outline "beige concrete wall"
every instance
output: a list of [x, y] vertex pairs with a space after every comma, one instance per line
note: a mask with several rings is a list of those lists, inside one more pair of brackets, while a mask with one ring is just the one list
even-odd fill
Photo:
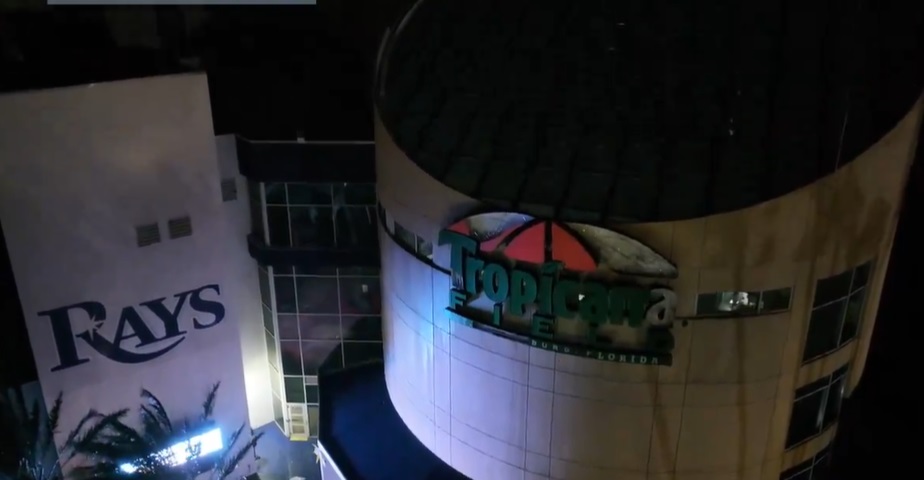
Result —
[[[687, 221], [610, 226], [645, 243], [678, 265], [679, 277], [671, 284], [679, 296], [678, 317], [693, 315], [697, 293], [792, 288], [792, 308], [782, 313], [733, 319], [694, 319], [685, 327], [675, 324], [674, 365], [658, 367], [609, 363], [540, 350], [448, 321], [445, 313], [451, 279], [397, 245], [384, 231], [381, 235], [386, 378], [392, 400], [408, 427], [437, 455], [472, 479], [663, 480], [777, 479], [781, 471], [810, 458], [832, 440], [835, 427], [787, 452], [784, 447], [795, 389], [851, 363], [848, 391], [858, 383], [873, 326], [905, 180], [913, 153], [921, 109], [920, 104], [877, 144], [845, 167], [814, 184], [777, 199], [744, 210]], [[441, 185], [404, 156], [379, 121], [376, 132], [379, 199], [388, 213], [400, 224], [436, 245], [437, 231], [470, 212], [477, 202]], [[828, 355], [803, 366], [801, 360], [816, 281], [869, 261], [875, 260], [867, 304], [857, 339]], [[437, 265], [448, 266], [446, 248], [434, 247], [434, 258]]]

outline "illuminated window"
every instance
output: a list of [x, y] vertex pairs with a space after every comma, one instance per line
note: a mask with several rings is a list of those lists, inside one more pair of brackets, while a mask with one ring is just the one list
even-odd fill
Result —
[[786, 449], [791, 448], [823, 432], [837, 421], [845, 391], [848, 367], [845, 365], [829, 375], [796, 390], [790, 421], [786, 444]]
[[751, 315], [788, 310], [790, 306], [791, 288], [782, 288], [773, 290], [748, 292], [742, 291], [731, 291], [701, 294], [697, 297], [696, 316]]
[[348, 248], [352, 247], [375, 248], [378, 243], [375, 222], [375, 192], [373, 184], [361, 184], [264, 183], [263, 192], [266, 208], [266, 221], [268, 228], [269, 245], [283, 247], [329, 247]]
[[831, 457], [829, 448], [826, 447], [811, 458], [783, 472], [780, 476], [780, 480], [824, 480], [828, 478], [828, 474]]
[[860, 266], [837, 275], [819, 280], [816, 284], [814, 299], [803, 356], [803, 363], [807, 363], [817, 358], [840, 348], [856, 336], [864, 305], [871, 264], [869, 262]]

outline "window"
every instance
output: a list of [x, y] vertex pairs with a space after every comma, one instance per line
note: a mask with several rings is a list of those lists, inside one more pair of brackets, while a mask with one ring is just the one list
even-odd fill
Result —
[[383, 359], [379, 270], [368, 268], [347, 268], [261, 267], [259, 271], [261, 295], [269, 305], [264, 305], [268, 356], [272, 367], [281, 373], [281, 385], [274, 391], [285, 404], [307, 405], [310, 409], [318, 404], [317, 375], [322, 372]]
[[803, 356], [803, 364], [836, 350], [856, 337], [865, 302], [867, 284], [871, 267], [871, 261], [860, 266], [837, 275], [819, 280], [816, 284], [815, 292]]
[[192, 228], [190, 216], [185, 216], [168, 220], [167, 225], [170, 239], [176, 239], [193, 235], [192, 234]]
[[157, 223], [153, 223], [151, 224], [141, 225], [135, 227], [136, 231], [136, 239], [138, 247], [143, 247], [157, 243], [161, 241], [159, 227]]
[[827, 446], [811, 458], [783, 472], [780, 476], [780, 480], [823, 480], [827, 478], [831, 459], [830, 451]]
[[375, 193], [373, 184], [354, 184], [264, 183], [263, 192], [266, 208], [266, 220], [269, 232], [269, 245], [283, 247], [376, 248], [378, 243], [375, 225]]
[[428, 263], [433, 263], [433, 244], [420, 236], [412, 232], [396, 221], [385, 211], [383, 207], [379, 203], [379, 214], [385, 229], [397, 243], [421, 259]]
[[796, 390], [786, 444], [787, 450], [821, 433], [837, 421], [845, 391], [848, 367], [846, 365], [831, 374]]
[[237, 198], [237, 187], [236, 182], [234, 178], [222, 179], [220, 185], [222, 200], [224, 202], [235, 201]]
[[787, 287], [773, 290], [748, 292], [740, 291], [731, 291], [701, 294], [697, 298], [696, 315], [701, 316], [746, 315], [753, 315], [787, 310], [790, 306], [791, 289]]

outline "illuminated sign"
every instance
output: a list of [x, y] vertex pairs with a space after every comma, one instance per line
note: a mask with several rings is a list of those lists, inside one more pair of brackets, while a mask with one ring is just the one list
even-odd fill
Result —
[[[143, 363], [162, 356], [177, 346], [185, 339], [187, 334], [180, 322], [183, 313], [191, 310], [193, 314], [191, 322], [194, 330], [208, 329], [220, 323], [225, 318], [225, 307], [215, 299], [209, 299], [205, 296], [220, 297], [220, 286], [212, 284], [173, 295], [173, 302], [168, 302], [166, 297], [141, 302], [138, 306], [125, 306], [121, 310], [113, 332], [108, 336], [104, 334], [108, 312], [105, 306], [97, 301], [87, 301], [40, 312], [39, 316], [48, 316], [60, 364], [50, 370], [59, 371], [86, 363], [91, 360], [78, 352], [77, 339], [112, 361], [129, 364]], [[145, 312], [158, 321], [150, 323], [142, 318], [141, 312]]]
[[[449, 245], [449, 259], [453, 280], [448, 309], [455, 320], [527, 343], [535, 347], [612, 362], [655, 365], [670, 365], [674, 340], [671, 332], [677, 298], [673, 291], [646, 278], [677, 274], [672, 265], [649, 248], [617, 233], [591, 226], [535, 219], [520, 214], [480, 214], [463, 220], [440, 232], [439, 245]], [[614, 251], [633, 251], [631, 259], [604, 259]]]
[[[215, 428], [204, 433], [179, 442], [155, 454], [158, 462], [164, 465], [171, 466], [180, 466], [192, 460], [220, 451], [224, 448], [223, 441], [220, 428]], [[128, 474], [132, 474], [136, 472], [139, 467], [133, 463], [125, 463], [119, 466], [122, 472]]]

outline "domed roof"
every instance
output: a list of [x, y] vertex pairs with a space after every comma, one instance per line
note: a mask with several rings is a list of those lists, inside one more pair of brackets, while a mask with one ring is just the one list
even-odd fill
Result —
[[919, 36], [914, 27], [924, 1], [886, 7], [874, 2], [633, 0], [422, 0], [402, 22], [386, 46], [377, 88], [379, 112], [399, 147], [428, 173], [450, 187], [496, 207], [572, 221], [600, 222], [677, 220], [744, 208], [793, 191], [830, 173], [857, 156], [896, 124], [920, 94], [920, 76], [910, 47]]

